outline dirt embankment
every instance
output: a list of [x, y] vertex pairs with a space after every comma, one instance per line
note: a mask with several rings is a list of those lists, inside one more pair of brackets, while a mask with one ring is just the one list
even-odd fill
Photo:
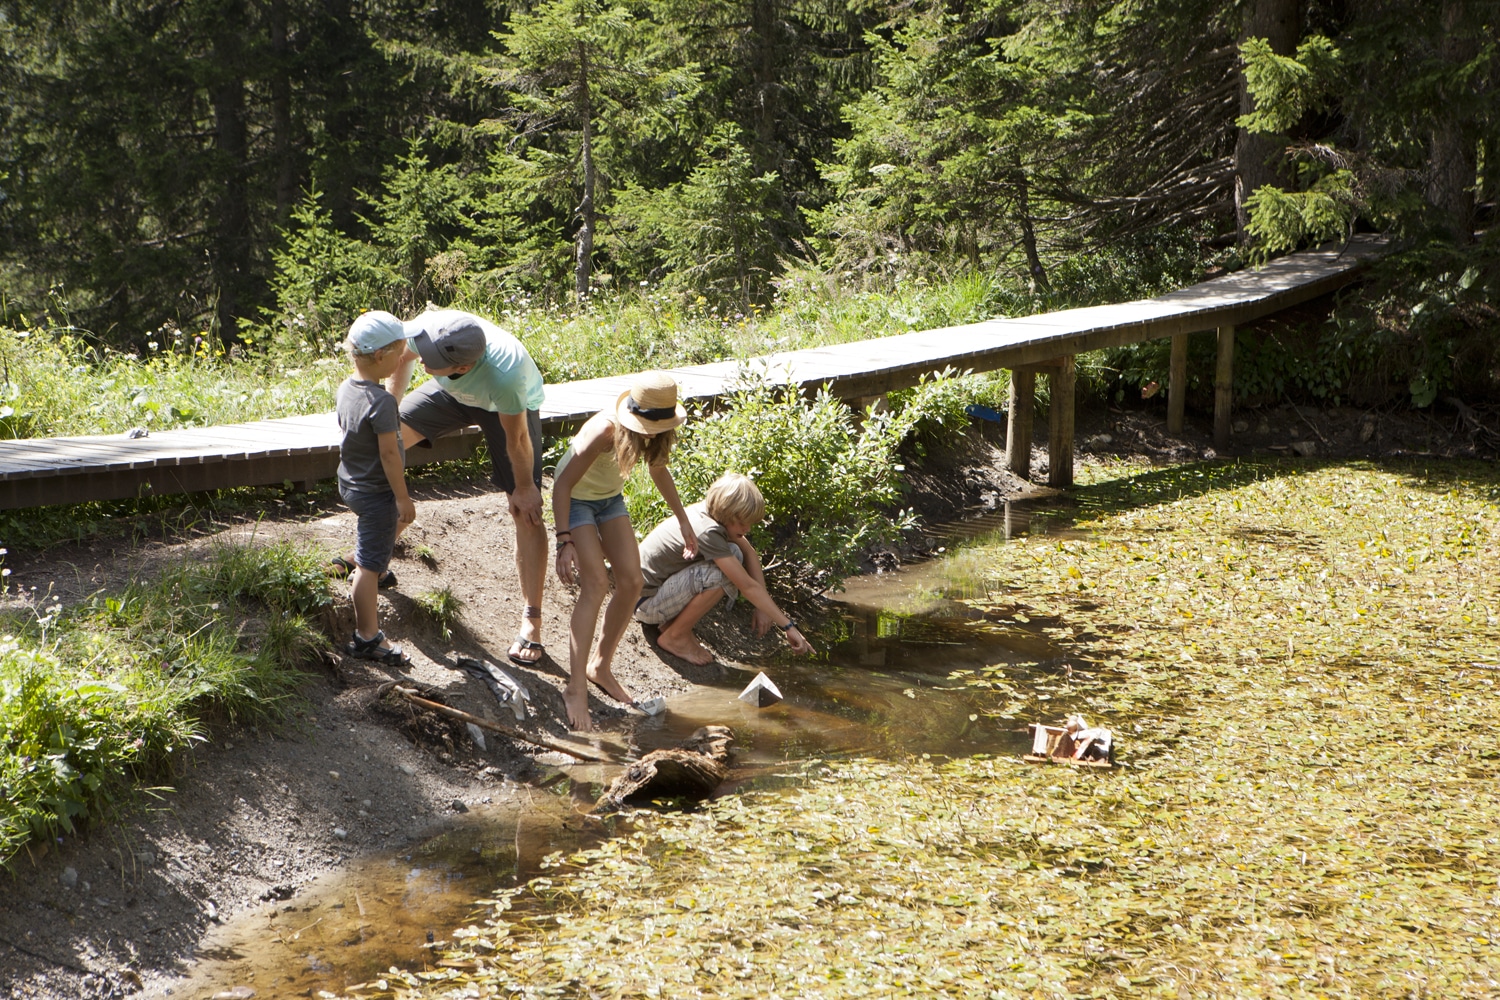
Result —
[[[335, 657], [307, 681], [302, 706], [277, 728], [218, 728], [183, 766], [170, 791], [147, 797], [119, 823], [34, 848], [0, 876], [0, 997], [64, 999], [166, 994], [210, 923], [294, 896], [302, 885], [358, 856], [422, 839], [477, 802], [502, 801], [539, 775], [538, 749], [491, 737], [482, 751], [462, 726], [373, 698], [374, 688], [393, 674], [367, 663]], [[512, 528], [503, 495], [465, 486], [431, 487], [419, 494], [419, 519], [397, 552], [398, 588], [381, 593], [381, 621], [414, 658], [409, 674], [459, 708], [503, 721], [514, 721], [481, 683], [450, 667], [453, 651], [512, 668], [531, 692], [532, 731], [567, 736], [561, 692], [567, 669], [567, 622], [573, 596], [550, 575], [543, 607], [547, 655], [536, 668], [515, 668], [504, 659], [522, 607], [514, 569]], [[1460, 412], [1441, 419], [1340, 410], [1319, 413], [1285, 407], [1239, 414], [1236, 453], [1333, 456], [1494, 454], [1495, 434], [1472, 428]], [[108, 541], [10, 558], [13, 585], [73, 600], [151, 573], [154, 567], [193, 555], [202, 540], [135, 545]], [[1002, 471], [998, 429], [988, 425], [938, 467], [914, 475], [914, 500], [931, 522], [977, 514], [1023, 492], [1026, 486]], [[1079, 462], [1124, 458], [1157, 462], [1190, 462], [1213, 454], [1206, 425], [1169, 439], [1156, 413], [1112, 410], [1079, 416]], [[614, 670], [637, 697], [666, 696], [722, 674], [723, 666], [693, 667], [657, 649], [639, 627], [629, 629]], [[229, 535], [294, 538], [337, 551], [352, 537], [353, 515], [332, 507], [315, 517], [227, 528]], [[744, 606], [707, 622], [703, 634], [723, 662], [751, 662], [780, 640], [751, 638]], [[459, 623], [450, 639], [421, 614], [414, 597], [446, 585], [463, 604]], [[630, 711], [594, 692], [590, 708], [606, 730]], [[921, 552], [879, 554], [874, 563], [885, 569]], [[339, 614], [334, 634], [346, 636], [353, 622], [346, 606]], [[1033, 478], [1045, 468], [1045, 451], [1034, 453]]]

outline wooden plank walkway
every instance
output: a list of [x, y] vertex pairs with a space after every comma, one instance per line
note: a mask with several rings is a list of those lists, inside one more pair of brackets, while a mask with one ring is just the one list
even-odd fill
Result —
[[[1227, 438], [1234, 327], [1337, 289], [1387, 249], [1383, 238], [1358, 236], [1349, 245], [1302, 252], [1150, 299], [958, 326], [671, 370], [686, 400], [702, 401], [721, 396], [746, 366], [775, 382], [809, 389], [826, 384], [839, 397], [860, 402], [916, 384], [923, 375], [950, 367], [972, 371], [1013, 370], [1008, 440], [1011, 468], [1025, 476], [1030, 457], [1032, 392], [1036, 372], [1053, 379], [1049, 483], [1064, 487], [1072, 484], [1072, 357], [1081, 352], [1166, 337], [1173, 338], [1173, 383], [1169, 389], [1169, 426], [1180, 432], [1183, 385], [1177, 354], [1185, 361], [1187, 333], [1217, 329], [1220, 343], [1216, 436]], [[338, 462], [338, 430], [331, 412], [247, 423], [157, 432], [137, 440], [118, 435], [0, 441], [0, 509], [293, 482], [301, 485], [334, 475]], [[547, 386], [542, 416], [544, 430], [554, 434], [582, 422], [628, 389], [634, 376], [622, 375]], [[483, 438], [475, 427], [408, 455], [413, 464], [463, 457]]]

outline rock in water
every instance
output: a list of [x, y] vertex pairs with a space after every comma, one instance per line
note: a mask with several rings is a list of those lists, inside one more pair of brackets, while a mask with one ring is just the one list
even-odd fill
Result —
[[687, 798], [696, 800], [706, 798], [723, 782], [728, 772], [729, 747], [733, 740], [733, 731], [727, 727], [714, 725], [701, 728], [677, 747], [652, 751], [630, 766], [614, 781], [595, 807], [595, 812], [608, 812], [621, 808], [628, 802], [648, 802], [655, 799]]
[[742, 693], [738, 696], [739, 700], [746, 702], [759, 708], [767, 707], [783, 700], [782, 694], [773, 682], [762, 672], [757, 675]]

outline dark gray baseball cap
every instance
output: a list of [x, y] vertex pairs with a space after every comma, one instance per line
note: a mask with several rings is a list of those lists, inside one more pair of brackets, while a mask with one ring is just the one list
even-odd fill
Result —
[[417, 327], [420, 331], [410, 339], [412, 346], [418, 353], [427, 368], [446, 368], [472, 365], [478, 362], [485, 354], [487, 343], [485, 332], [472, 318], [455, 319], [432, 334], [422, 327], [420, 318], [407, 322], [407, 328]]

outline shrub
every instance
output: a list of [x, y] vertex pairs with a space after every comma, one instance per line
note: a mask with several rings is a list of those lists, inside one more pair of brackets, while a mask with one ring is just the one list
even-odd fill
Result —
[[[869, 548], [892, 543], [916, 521], [913, 512], [901, 509], [902, 490], [899, 448], [918, 430], [937, 437], [968, 425], [961, 408], [991, 382], [973, 377], [958, 379], [949, 372], [924, 381], [915, 389], [896, 395], [891, 410], [857, 416], [847, 405], [824, 390], [808, 402], [792, 391], [749, 377], [715, 410], [699, 413], [684, 426], [670, 465], [686, 504], [701, 499], [710, 484], [724, 472], [742, 472], [754, 479], [767, 500], [767, 520], [751, 533], [751, 541], [764, 551], [768, 580], [784, 589], [831, 590], [856, 571]], [[632, 519], [638, 529], [646, 532], [669, 513], [642, 469], [636, 470], [628, 495]]]

